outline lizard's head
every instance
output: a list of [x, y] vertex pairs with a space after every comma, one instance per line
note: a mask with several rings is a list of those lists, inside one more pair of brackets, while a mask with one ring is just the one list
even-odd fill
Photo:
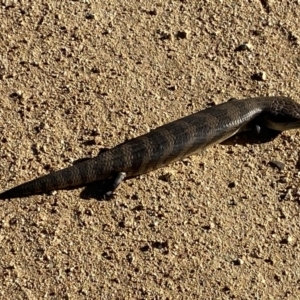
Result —
[[286, 97], [275, 98], [275, 96], [271, 106], [271, 108], [269, 112], [265, 114], [264, 118], [265, 126], [269, 128], [277, 131], [281, 131], [300, 128], [300, 104], [290, 98]]

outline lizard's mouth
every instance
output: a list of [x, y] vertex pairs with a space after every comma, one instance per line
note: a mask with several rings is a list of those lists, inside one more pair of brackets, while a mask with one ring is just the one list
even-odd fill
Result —
[[273, 119], [268, 117], [265, 117], [264, 124], [265, 122], [265, 126], [271, 129], [278, 131], [283, 131], [287, 130], [300, 128], [300, 120], [298, 119], [289, 118], [289, 120], [285, 120], [284, 118]]

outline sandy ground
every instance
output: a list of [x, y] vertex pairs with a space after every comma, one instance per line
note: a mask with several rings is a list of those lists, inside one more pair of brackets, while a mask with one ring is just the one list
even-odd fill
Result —
[[[100, 148], [113, 146], [170, 121], [233, 97], [244, 98], [262, 95], [286, 95], [299, 101], [300, 75], [300, 1], [183, 1], [88, 1], [8, 1], [1, 1], [0, 62], [0, 183], [1, 191], [49, 172], [71, 165], [74, 160], [97, 155]], [[300, 207], [300, 164], [299, 160], [300, 130], [283, 133], [268, 143], [239, 143], [238, 138], [230, 145], [218, 145], [209, 149], [205, 155], [192, 157], [146, 175], [124, 182], [110, 201], [83, 200], [78, 189], [0, 202], [0, 299], [300, 299]], [[281, 170], [271, 164], [274, 159], [285, 164]]]

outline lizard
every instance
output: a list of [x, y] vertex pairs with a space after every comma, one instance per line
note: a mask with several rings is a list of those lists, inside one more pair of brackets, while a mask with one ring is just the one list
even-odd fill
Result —
[[173, 162], [194, 154], [200, 153], [208, 147], [221, 142], [242, 131], [265, 128], [280, 132], [286, 130], [300, 128], [300, 104], [288, 97], [278, 96], [262, 97], [247, 98], [242, 100], [232, 99], [224, 103], [210, 107], [159, 127], [145, 134], [122, 143], [110, 149], [101, 152], [95, 157], [61, 170], [56, 171], [24, 183], [0, 193], [0, 199], [6, 199], [29, 196], [62, 189], [73, 188], [109, 178], [113, 179], [112, 190], [116, 189], [124, 179], [137, 176], [165, 166]]

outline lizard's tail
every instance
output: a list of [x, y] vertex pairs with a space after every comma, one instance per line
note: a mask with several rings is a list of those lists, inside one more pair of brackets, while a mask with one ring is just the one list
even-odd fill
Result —
[[99, 161], [92, 159], [52, 173], [46, 175], [24, 183], [6, 191], [0, 194], [0, 199], [7, 199], [20, 197], [24, 197], [29, 195], [38, 194], [51, 191], [56, 190], [75, 187], [83, 185], [98, 180], [108, 177], [108, 174], [103, 174], [103, 170]]

